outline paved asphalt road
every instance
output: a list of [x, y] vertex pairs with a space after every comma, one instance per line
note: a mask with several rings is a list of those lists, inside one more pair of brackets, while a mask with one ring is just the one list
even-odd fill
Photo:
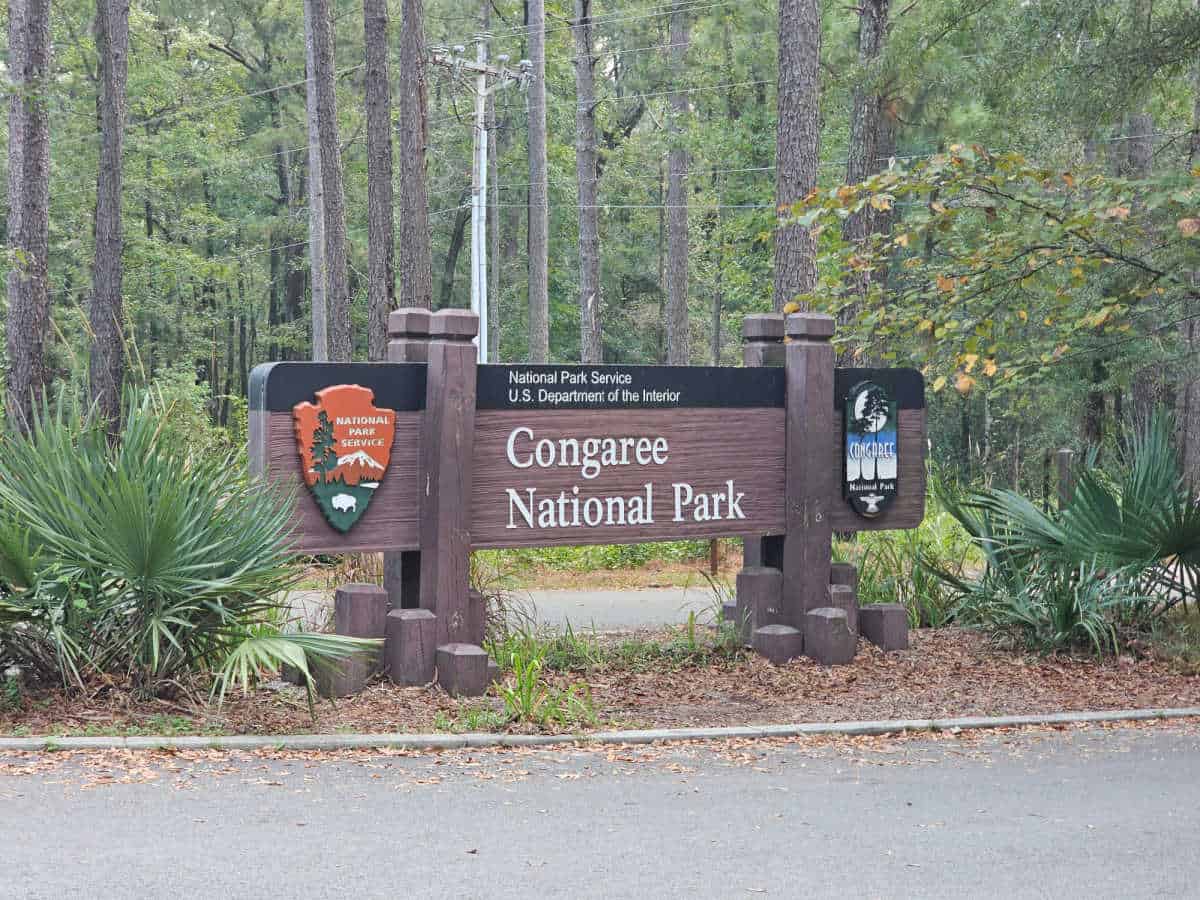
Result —
[[[568, 622], [578, 631], [594, 628], [601, 631], [628, 630], [685, 623], [691, 610], [702, 617], [711, 613], [715, 599], [706, 584], [700, 583], [693, 587], [632, 590], [558, 590], [516, 591], [513, 595], [520, 608], [530, 611], [538, 623], [560, 629]], [[332, 592], [316, 591], [294, 591], [290, 596], [293, 607], [311, 625], [323, 627], [332, 605]]]
[[1160, 725], [1141, 729], [1088, 729], [904, 740], [860, 739], [831, 746], [751, 743], [654, 748], [276, 758], [236, 755], [137, 756], [0, 759], [0, 896], [17, 898], [382, 897], [576, 898], [901, 897], [1195, 897], [1200, 895], [1200, 867], [1195, 842], [1200, 820], [1200, 729]]

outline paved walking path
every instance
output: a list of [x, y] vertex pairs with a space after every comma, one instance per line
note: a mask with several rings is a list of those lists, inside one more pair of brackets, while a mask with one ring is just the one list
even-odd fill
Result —
[[[703, 621], [714, 608], [714, 597], [707, 585], [693, 587], [621, 591], [617, 590], [551, 590], [513, 591], [512, 595], [520, 607], [531, 611], [539, 624], [561, 629], [568, 621], [576, 631], [594, 627], [601, 631], [627, 630], [684, 623], [693, 610]], [[327, 616], [332, 603], [332, 592], [314, 591], [298, 591], [291, 594], [293, 607], [303, 614], [307, 622], [321, 624], [321, 616]]]
[[74, 759], [22, 778], [4, 774], [4, 764], [29, 765], [29, 759], [0, 760], [0, 836], [5, 894], [21, 898], [386, 897], [442, 898], [1033, 897], [1187, 897], [1196, 893], [1194, 836], [1200, 823], [1200, 739], [1196, 727], [1159, 725], [1148, 729], [1086, 729], [877, 743], [844, 741], [831, 748], [766, 743], [397, 756], [360, 755], [321, 759], [185, 754], [152, 761], [122, 754], [108, 756], [112, 777]]

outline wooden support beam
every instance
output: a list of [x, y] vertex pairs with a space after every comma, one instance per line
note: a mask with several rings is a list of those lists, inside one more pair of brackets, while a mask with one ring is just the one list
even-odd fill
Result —
[[787, 394], [786, 423], [786, 533], [783, 546], [783, 620], [803, 631], [809, 611], [827, 606], [831, 569], [831, 510], [837, 500], [838, 472], [829, 461], [828, 439], [834, 428], [833, 383], [835, 359], [831, 340], [836, 322], [832, 317], [813, 313], [798, 313], [788, 316], [784, 324], [788, 341], [785, 345]]
[[471, 542], [470, 529], [476, 388], [476, 349], [471, 341], [478, 331], [478, 316], [460, 309], [445, 309], [431, 314], [426, 397], [421, 446], [421, 472], [419, 477], [421, 558], [420, 565], [420, 605], [437, 615], [437, 646], [450, 643], [481, 644], [484, 634], [472, 632], [468, 595]]

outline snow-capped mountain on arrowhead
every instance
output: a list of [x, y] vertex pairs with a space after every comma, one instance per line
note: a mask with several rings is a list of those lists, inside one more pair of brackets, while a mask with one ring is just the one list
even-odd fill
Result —
[[337, 458], [337, 466], [333, 473], [335, 477], [340, 475], [347, 484], [357, 484], [362, 481], [371, 481], [376, 480], [385, 467], [364, 451], [360, 450]]
[[378, 469], [382, 471], [385, 467], [364, 451], [360, 450], [350, 454], [339, 457], [337, 461], [338, 466], [359, 464], [371, 468]]

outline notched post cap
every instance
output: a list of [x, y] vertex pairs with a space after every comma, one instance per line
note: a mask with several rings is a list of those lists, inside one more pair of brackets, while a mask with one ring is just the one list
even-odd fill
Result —
[[387, 597], [387, 591], [382, 587], [378, 585], [366, 583], [347, 583], [341, 585], [336, 588], [336, 593], [349, 596]]
[[432, 314], [428, 309], [416, 307], [398, 309], [390, 313], [388, 319], [388, 331], [389, 337], [422, 337], [429, 336]]
[[753, 314], [745, 316], [743, 323], [743, 338], [748, 341], [775, 342], [783, 341], [784, 333], [784, 317], [782, 313], [769, 313], [767, 314]]
[[817, 313], [801, 312], [788, 315], [786, 319], [786, 335], [791, 338], [814, 340], [828, 340], [834, 335], [836, 320], [831, 316]]
[[477, 335], [479, 326], [478, 316], [469, 310], [455, 309], [443, 309], [431, 314], [430, 336], [435, 339], [439, 339], [469, 341]]

